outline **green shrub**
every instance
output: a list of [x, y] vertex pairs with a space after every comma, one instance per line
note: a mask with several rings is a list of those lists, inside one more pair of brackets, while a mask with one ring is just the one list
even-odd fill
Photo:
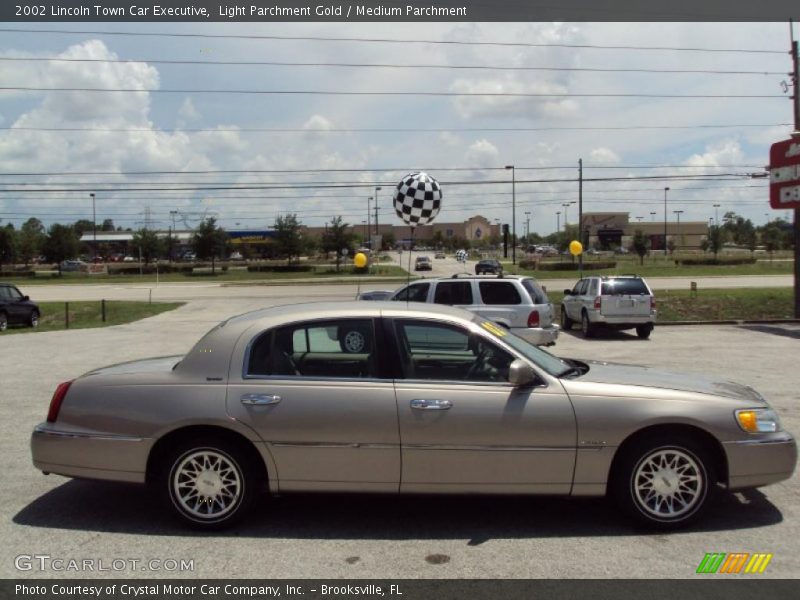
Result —
[[715, 259], [712, 257], [687, 257], [674, 260], [677, 266], [710, 265], [718, 265], [722, 266], [729, 265], [756, 264], [756, 259], [752, 257], [719, 257]]

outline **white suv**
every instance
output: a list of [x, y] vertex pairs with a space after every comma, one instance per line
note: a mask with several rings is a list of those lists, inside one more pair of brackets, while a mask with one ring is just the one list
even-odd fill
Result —
[[489, 319], [507, 328], [518, 336], [535, 345], [553, 345], [558, 337], [559, 326], [553, 323], [554, 310], [544, 290], [534, 278], [513, 276], [487, 277], [459, 276], [443, 278], [419, 280], [395, 292], [391, 299], [396, 301], [423, 302], [451, 305], [466, 309]]
[[639, 338], [647, 339], [653, 330], [656, 317], [655, 298], [645, 280], [638, 276], [600, 276], [586, 277], [577, 282], [572, 290], [565, 290], [561, 308], [561, 325], [564, 330], [570, 330], [575, 322], [580, 322], [584, 337], [591, 337], [596, 327], [603, 326], [620, 330], [635, 328]]

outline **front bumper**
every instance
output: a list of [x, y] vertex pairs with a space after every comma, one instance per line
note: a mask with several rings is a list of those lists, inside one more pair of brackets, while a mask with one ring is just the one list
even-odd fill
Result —
[[46, 473], [52, 473], [72, 477], [141, 483], [145, 481], [147, 457], [154, 440], [124, 436], [120, 436], [96, 432], [70, 431], [56, 429], [49, 423], [43, 423], [35, 428], [31, 437], [31, 448], [33, 464], [38, 469]]
[[531, 328], [525, 327], [517, 328], [511, 327], [510, 331], [533, 345], [554, 345], [557, 339], [560, 331], [559, 325], [554, 324], [548, 327]]
[[795, 439], [785, 431], [764, 437], [760, 436], [747, 439], [722, 443], [728, 460], [729, 483], [729, 489], [733, 490], [758, 487], [781, 481], [791, 477], [795, 469], [797, 461], [797, 447]]

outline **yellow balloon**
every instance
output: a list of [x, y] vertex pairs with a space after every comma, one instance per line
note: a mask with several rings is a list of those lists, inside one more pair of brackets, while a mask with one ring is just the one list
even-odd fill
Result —
[[355, 254], [354, 259], [354, 265], [358, 268], [362, 268], [366, 266], [368, 262], [367, 256], [363, 253], [360, 252]]
[[580, 241], [572, 240], [569, 245], [569, 250], [572, 255], [575, 256], [581, 255], [583, 251], [583, 247]]

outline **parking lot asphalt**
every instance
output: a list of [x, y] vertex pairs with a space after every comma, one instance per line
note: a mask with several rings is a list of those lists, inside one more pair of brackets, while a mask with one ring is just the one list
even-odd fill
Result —
[[[45, 477], [31, 466], [28, 443], [31, 429], [44, 418], [55, 384], [101, 365], [151, 356], [185, 353], [204, 332], [223, 318], [272, 303], [283, 303], [284, 297], [197, 298], [180, 309], [135, 323], [107, 328], [0, 336], [2, 419], [0, 423], [0, 445], [5, 477], [1, 489], [0, 577], [255, 577], [468, 578], [605, 577], [692, 578], [706, 552], [769, 552], [775, 555], [762, 577], [796, 577], [800, 570], [800, 486], [797, 478], [753, 492], [723, 496], [698, 527], [670, 535], [638, 532], [601, 499], [474, 497], [286, 496], [262, 501], [249, 521], [237, 530], [203, 535], [177, 526], [144, 487], [72, 480], [53, 475]], [[563, 334], [552, 351], [563, 356], [636, 363], [736, 380], [757, 388], [775, 406], [788, 430], [800, 434], [797, 356], [800, 349], [800, 326], [785, 325], [658, 327], [647, 342], [627, 333], [612, 333], [587, 341], [576, 332]], [[194, 560], [194, 570], [185, 572], [143, 571], [140, 566], [101, 572], [17, 570], [14, 559], [21, 555], [42, 555], [69, 560], [158, 559]], [[323, 288], [285, 289], [283, 295], [308, 298], [324, 292]]]

